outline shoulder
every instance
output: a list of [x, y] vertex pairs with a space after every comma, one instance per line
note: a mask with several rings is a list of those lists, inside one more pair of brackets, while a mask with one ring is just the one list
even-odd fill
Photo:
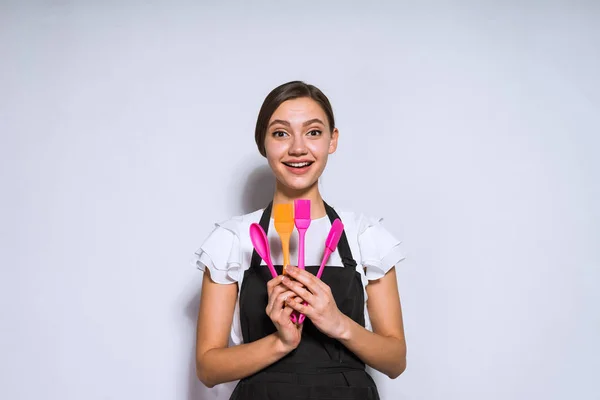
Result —
[[339, 216], [348, 232], [354, 233], [358, 236], [362, 235], [370, 228], [382, 225], [384, 218], [379, 216], [375, 216], [359, 211], [351, 210], [347, 208], [331, 205], [331, 206]]
[[265, 209], [260, 209], [244, 214], [236, 215], [220, 221], [214, 223], [214, 230], [222, 230], [227, 231], [236, 236], [240, 237], [242, 232], [247, 231], [250, 225], [255, 222], [259, 222], [261, 216], [264, 210]]
[[225, 284], [237, 282], [239, 283], [243, 275], [242, 272], [244, 264], [243, 255], [243, 249], [245, 238], [244, 232], [248, 232], [250, 224], [259, 220], [263, 210], [257, 210], [247, 214], [234, 216], [227, 219], [215, 222], [212, 230], [204, 240], [193, 256], [192, 263], [199, 269], [204, 271], [208, 268], [211, 274], [211, 278], [216, 282]]
[[402, 242], [394, 232], [383, 224], [384, 218], [375, 216], [362, 212], [349, 210], [339, 207], [332, 206], [344, 224], [344, 228], [350, 240], [355, 242], [361, 265], [366, 268], [367, 279], [371, 280], [380, 278], [384, 275], [394, 266], [405, 258]]

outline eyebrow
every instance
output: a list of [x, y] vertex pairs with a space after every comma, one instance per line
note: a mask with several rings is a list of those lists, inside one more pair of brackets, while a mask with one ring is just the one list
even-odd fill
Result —
[[[288, 121], [277, 119], [275, 119], [270, 123], [268, 127], [269, 127], [275, 124], [279, 124], [284, 125], [290, 127], [290, 123]], [[326, 125], [320, 119], [316, 118], [303, 122], [303, 126], [307, 126], [310, 125], [314, 123], [319, 123], [323, 125]]]

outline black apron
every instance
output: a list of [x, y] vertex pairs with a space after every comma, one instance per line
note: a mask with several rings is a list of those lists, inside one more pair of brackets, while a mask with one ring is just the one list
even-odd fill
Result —
[[[239, 381], [229, 400], [318, 400], [380, 400], [377, 388], [371, 376], [366, 372], [364, 363], [353, 353], [338, 341], [329, 337], [318, 330], [309, 318], [305, 318], [301, 341], [297, 348], [278, 361], [258, 372]], [[240, 291], [239, 306], [243, 339], [244, 343], [250, 343], [276, 332], [276, 328], [265, 311], [268, 300], [268, 296], [266, 284], [272, 277], [267, 266], [262, 266], [260, 257], [254, 249], [249, 270], [245, 271]], [[344, 266], [325, 266], [321, 280], [329, 285], [338, 308], [345, 314], [362, 326], [365, 326], [364, 305], [364, 293], [360, 275], [356, 270], [357, 264], [353, 257], [344, 231], [337, 247]], [[261, 215], [260, 225], [268, 233], [272, 206], [272, 201]], [[338, 216], [333, 208], [324, 203], [328, 217], [332, 223]], [[306, 270], [316, 275], [319, 266], [305, 266]], [[276, 264], [275, 269], [281, 275], [283, 266]]]

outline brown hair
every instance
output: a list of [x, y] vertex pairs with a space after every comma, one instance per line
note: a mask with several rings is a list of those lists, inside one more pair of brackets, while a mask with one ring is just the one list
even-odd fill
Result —
[[259, 151], [262, 156], [266, 157], [265, 139], [268, 123], [272, 115], [279, 106], [284, 102], [288, 100], [305, 97], [310, 98], [318, 103], [326, 114], [329, 124], [330, 132], [332, 132], [335, 126], [333, 111], [330, 103], [328, 99], [321, 90], [314, 86], [300, 81], [291, 81], [277, 87], [270, 92], [265, 99], [262, 105], [258, 115], [255, 131], [255, 140]]

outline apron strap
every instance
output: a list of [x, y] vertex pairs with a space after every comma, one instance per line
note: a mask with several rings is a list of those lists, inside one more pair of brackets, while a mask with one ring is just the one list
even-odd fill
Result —
[[[339, 253], [343, 264], [345, 268], [356, 268], [357, 264], [352, 254], [347, 238], [346, 233], [344, 229], [337, 247]], [[259, 223], [267, 235], [269, 229], [272, 210], [272, 200], [262, 213]], [[323, 201], [327, 215], [331, 223], [336, 219], [341, 219], [334, 209], [324, 201]], [[262, 260], [254, 248], [253, 250], [250, 267], [259, 267]]]
[[[349, 268], [356, 268], [357, 264], [352, 254], [347, 238], [345, 228], [343, 229], [337, 248], [343, 263], [344, 267]], [[335, 210], [324, 201], [326, 212], [332, 224], [335, 219], [341, 219], [338, 215]]]

